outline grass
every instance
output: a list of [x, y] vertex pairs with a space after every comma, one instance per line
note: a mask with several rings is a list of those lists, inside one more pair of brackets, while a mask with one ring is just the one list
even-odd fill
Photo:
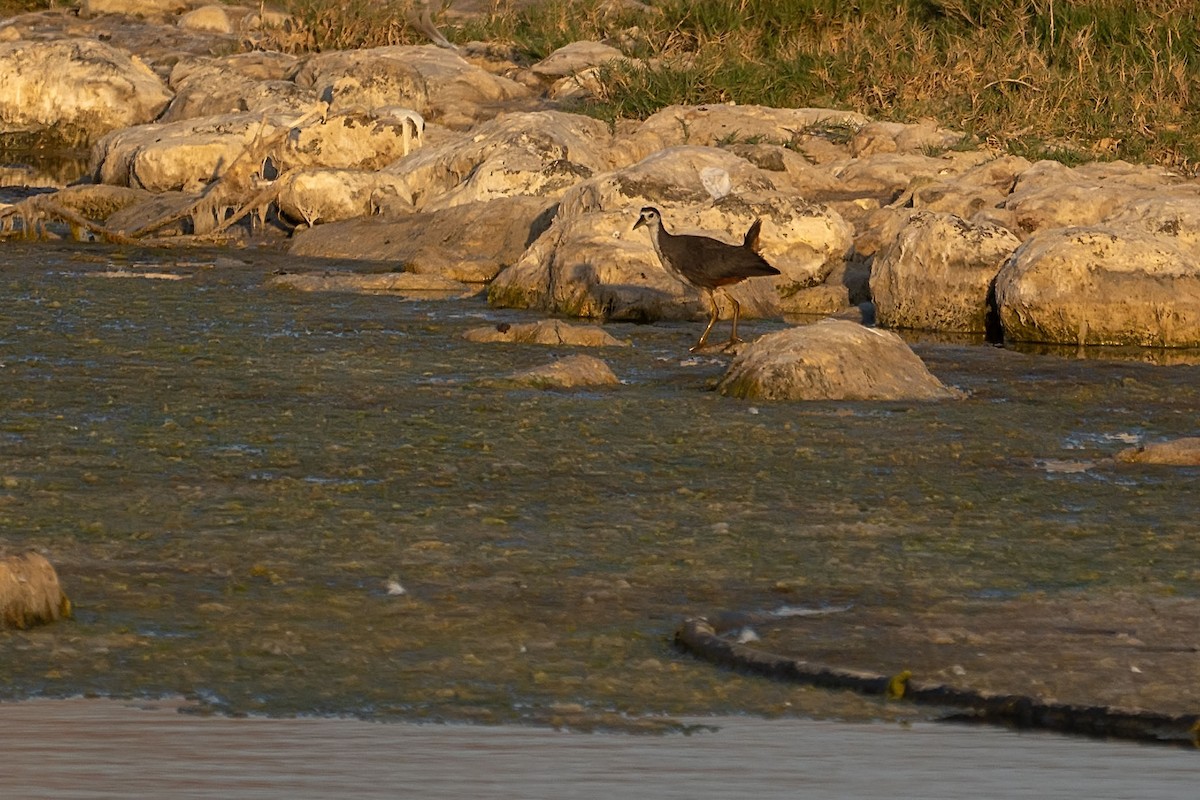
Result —
[[[580, 109], [603, 119], [644, 118], [666, 105], [727, 102], [785, 107], [824, 106], [857, 111], [879, 119], [906, 122], [928, 118], [1026, 157], [1050, 157], [1069, 162], [1117, 158], [1162, 164], [1194, 173], [1200, 166], [1200, 30], [1192, 0], [730, 0], [651, 0], [653, 5], [640, 8], [601, 0], [495, 0], [482, 13], [467, 19], [444, 14], [434, 18], [451, 41], [483, 40], [507, 43], [531, 62], [574, 40], [607, 39], [646, 65], [613, 64], [602, 69], [604, 95]], [[425, 41], [403, 19], [413, 0], [282, 0], [301, 24], [278, 43], [293, 51], [338, 49]], [[0, 9], [39, 3], [0, 0]]]

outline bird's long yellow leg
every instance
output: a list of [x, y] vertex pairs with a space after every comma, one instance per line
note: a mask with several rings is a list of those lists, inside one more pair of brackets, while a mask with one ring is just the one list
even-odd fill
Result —
[[690, 352], [696, 352], [703, 348], [712, 329], [717, 321], [719, 314], [719, 310], [714, 297], [713, 292], [709, 291], [708, 294], [712, 311], [708, 324], [697, 343], [693, 347], [689, 348]]
[[737, 335], [737, 328], [740, 312], [740, 305], [736, 299], [731, 294], [725, 293], [733, 306], [731, 335], [727, 347], [732, 346], [743, 341]]

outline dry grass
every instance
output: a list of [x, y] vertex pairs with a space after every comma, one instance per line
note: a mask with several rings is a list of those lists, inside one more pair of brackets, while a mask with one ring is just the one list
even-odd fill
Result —
[[55, 621], [63, 617], [70, 616], [71, 604], [62, 589], [55, 568], [43, 557], [33, 551], [19, 555], [0, 558], [0, 628], [13, 628], [22, 629]]

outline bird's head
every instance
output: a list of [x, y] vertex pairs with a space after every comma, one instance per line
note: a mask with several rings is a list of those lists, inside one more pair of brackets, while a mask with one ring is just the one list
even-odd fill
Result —
[[661, 216], [659, 211], [653, 207], [645, 207], [641, 209], [639, 218], [634, 224], [633, 229], [645, 226], [656, 227], [661, 224]]

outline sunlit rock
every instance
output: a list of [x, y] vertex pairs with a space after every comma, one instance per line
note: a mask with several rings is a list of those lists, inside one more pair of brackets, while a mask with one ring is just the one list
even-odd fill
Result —
[[897, 334], [841, 320], [827, 320], [766, 335], [742, 347], [716, 389], [722, 394], [747, 399], [772, 400], [938, 400], [960, 397], [960, 392], [941, 384]]
[[405, 272], [389, 272], [373, 273], [342, 271], [322, 271], [278, 274], [272, 276], [264, 283], [268, 288], [312, 292], [328, 292], [395, 295], [420, 299], [444, 299], [468, 297], [478, 293], [479, 288], [436, 275], [421, 275]]
[[[738, 245], [755, 218], [762, 218], [760, 253], [783, 274], [777, 277], [745, 281], [727, 290], [741, 305], [746, 318], [812, 311], [802, 293], [821, 283], [841, 265], [851, 243], [852, 230], [836, 213], [775, 187], [771, 175], [724, 149], [704, 147], [679, 147], [662, 151], [631, 167], [604, 174], [576, 185], [564, 194], [555, 227], [531, 247], [516, 265], [498, 276], [488, 296], [493, 304], [535, 308], [551, 313], [643, 321], [704, 318], [708, 313], [707, 296], [676, 279], [662, 268], [645, 231], [631, 229], [641, 206], [658, 206], [671, 233], [700, 233]], [[828, 297], [819, 312], [839, 310], [849, 303], [846, 292], [839, 297]]]
[[554, 207], [553, 201], [530, 197], [516, 197], [458, 206], [434, 212], [409, 213], [388, 218], [376, 217], [347, 220], [297, 232], [289, 250], [296, 255], [332, 258], [361, 259], [392, 262], [410, 272], [438, 275], [457, 280], [471, 282], [488, 282], [502, 269], [516, 262], [522, 254], [549, 226]]
[[84, 38], [45, 42], [17, 41], [0, 44], [0, 124], [7, 132], [20, 131], [39, 132], [55, 140], [68, 143], [90, 143], [108, 132], [151, 121], [159, 115], [171, 99], [171, 94], [162, 81], [140, 60], [99, 41]]
[[912, 124], [881, 121], [872, 121], [859, 128], [850, 139], [850, 147], [853, 157], [863, 157], [879, 153], [928, 153], [949, 148], [963, 141], [963, 133], [940, 128], [931, 122]]
[[914, 216], [889, 247], [875, 256], [871, 271], [870, 286], [879, 325], [887, 327], [983, 333], [987, 330], [989, 288], [997, 272], [1020, 243], [1016, 236], [1006, 229], [991, 224], [973, 224], [953, 215], [922, 211]]
[[176, 14], [187, 9], [190, 3], [185, 0], [81, 0], [79, 6], [81, 15], [91, 16], [103, 14], [120, 14], [132, 16], [152, 16], [163, 17]]
[[249, 11], [247, 7], [226, 6], [214, 4], [199, 7], [183, 14], [177, 19], [177, 25], [185, 29], [223, 34], [232, 34], [238, 31], [238, 23]]
[[389, 166], [387, 171], [406, 176], [419, 208], [430, 210], [518, 195], [557, 197], [584, 179], [612, 168], [611, 137], [606, 124], [591, 117], [552, 111], [506, 114], [440, 144], [428, 146], [410, 157]]
[[293, 222], [312, 225], [384, 213], [391, 215], [412, 207], [408, 189], [402, 178], [377, 171], [340, 169], [314, 168], [290, 170], [278, 179], [276, 201], [282, 214]]
[[1129, 345], [1171, 347], [1200, 347], [1200, 266], [1194, 249], [1174, 236], [1150, 233], [1129, 227], [1093, 226], [1039, 230], [1017, 249], [995, 278], [995, 298], [1006, 340], [1084, 345]]
[[1019, 175], [1031, 166], [1029, 160], [1016, 156], [1002, 156], [982, 163], [945, 179], [928, 181], [914, 187], [911, 194], [911, 203], [914, 208], [951, 213], [966, 219], [972, 219], [973, 215], [984, 213], [979, 221], [986, 221], [992, 210], [1004, 202], [1012, 190]]
[[559, 48], [530, 68], [533, 73], [548, 79], [557, 79], [571, 76], [615, 60], [626, 60], [624, 54], [616, 48], [599, 42], [589, 41], [576, 41]]
[[869, 122], [869, 118], [853, 112], [814, 108], [782, 109], [753, 105], [712, 104], [697, 106], [671, 106], [658, 111], [645, 120], [634, 134], [624, 140], [632, 162], [664, 148], [684, 145], [705, 146], [745, 143], [787, 144], [798, 143], [807, 132], [815, 129], [833, 127], [852, 131]]
[[510, 324], [506, 323], [469, 329], [462, 335], [465, 340], [481, 343], [508, 343], [554, 345], [593, 347], [630, 346], [630, 340], [618, 340], [596, 325], [572, 325], [561, 320], [553, 319], [528, 323]]
[[317, 100], [315, 91], [300, 87], [284, 77], [296, 66], [297, 58], [281, 54], [247, 53], [216, 59], [181, 59], [172, 69], [169, 83], [176, 94], [159, 121], [169, 122], [242, 112], [271, 113], [301, 113], [315, 106]]
[[493, 116], [513, 103], [530, 97], [530, 91], [514, 81], [490, 73], [469, 63], [456, 53], [436, 46], [392, 46], [317, 54], [307, 59], [294, 78], [298, 85], [315, 90], [319, 98], [330, 103], [333, 110], [400, 105], [413, 108], [431, 121], [453, 128], [464, 129]]

